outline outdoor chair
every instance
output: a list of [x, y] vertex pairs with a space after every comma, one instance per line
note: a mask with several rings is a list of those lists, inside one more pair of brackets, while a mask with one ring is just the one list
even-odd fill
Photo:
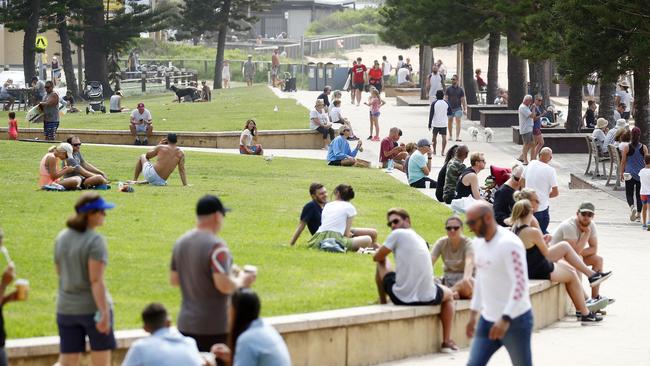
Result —
[[[589, 160], [585, 175], [592, 175], [593, 180], [599, 177], [605, 178], [603, 177], [607, 174], [605, 162], [609, 160], [609, 157], [605, 156], [596, 144], [595, 140], [590, 136], [585, 136], [589, 153]], [[594, 173], [590, 172], [590, 170], [592, 159], [595, 166]], [[603, 175], [600, 174], [599, 163], [603, 163], [602, 164]]]
[[621, 157], [620, 153], [618, 149], [615, 145], [609, 144], [608, 148], [610, 159], [610, 170], [606, 184], [606, 186], [610, 185], [610, 180], [614, 177], [614, 190], [618, 190], [621, 186], [620, 175]]

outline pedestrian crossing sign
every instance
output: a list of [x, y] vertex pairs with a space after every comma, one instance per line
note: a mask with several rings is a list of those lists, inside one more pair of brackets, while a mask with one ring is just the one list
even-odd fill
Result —
[[35, 45], [35, 51], [38, 52], [44, 52], [46, 49], [48, 45], [48, 41], [46, 37], [44, 36], [39, 36], [36, 38]]

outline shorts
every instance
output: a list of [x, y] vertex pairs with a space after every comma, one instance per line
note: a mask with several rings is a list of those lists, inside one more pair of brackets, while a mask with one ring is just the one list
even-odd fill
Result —
[[391, 75], [384, 75], [383, 78], [383, 83], [388, 83], [390, 76]]
[[159, 186], [163, 186], [167, 185], [167, 182], [159, 176], [155, 169], [153, 165], [149, 160], [142, 166], [142, 171], [145, 178], [151, 185]]
[[57, 314], [57, 322], [60, 339], [60, 352], [64, 354], [69, 353], [83, 353], [86, 349], [86, 336], [88, 336], [91, 351], [101, 351], [112, 350], [116, 348], [116, 342], [113, 331], [112, 311], [111, 313], [111, 332], [108, 334], [103, 334], [98, 332], [95, 326], [95, 314], [79, 315], [69, 315]]
[[146, 133], [147, 131], [147, 124], [136, 124], [135, 127], [136, 133]]
[[533, 142], [533, 132], [528, 132], [530, 133], [525, 133], [520, 135], [524, 144], [529, 144]]
[[442, 284], [448, 287], [452, 287], [457, 283], [463, 280], [464, 274], [465, 273], [459, 272], [448, 272], [443, 275], [442, 280]]
[[538, 136], [542, 134], [542, 132], [541, 128], [534, 128], [532, 133], [534, 136]]
[[462, 108], [455, 108], [451, 110], [453, 111], [452, 112], [451, 117], [461, 118], [463, 114]]
[[433, 127], [432, 132], [435, 135], [439, 134], [442, 135], [447, 135], [447, 127]]
[[254, 75], [250, 74], [246, 74], [244, 77], [245, 81], [251, 81], [252, 83]]
[[328, 162], [328, 165], [333, 166], [341, 166], [341, 161], [343, 160], [333, 160]]
[[528, 275], [529, 279], [544, 280], [550, 280], [551, 273], [554, 271], [554, 263], [547, 260], [543, 258], [543, 261], [536, 266], [528, 268]]
[[439, 305], [442, 303], [443, 295], [443, 289], [437, 284], [433, 284], [436, 288], [436, 295], [434, 299], [430, 301], [422, 302], [409, 302], [409, 303], [401, 301], [393, 292], [393, 287], [396, 282], [396, 272], [390, 272], [385, 275], [383, 282], [383, 286], [384, 290], [389, 296], [394, 305], [409, 305], [413, 306], [434, 305]]
[[279, 65], [275, 66], [272, 66], [271, 69], [271, 76], [277, 76], [277, 75], [279, 71]]
[[[258, 152], [259, 146], [260, 145], [251, 145], [253, 146], [248, 146], [249, 151], [250, 150], [255, 154]], [[240, 154], [248, 154], [246, 150], [243, 146], [240, 145], [239, 152], [240, 150]]]
[[341, 243], [349, 250], [351, 250], [353, 246], [352, 247], [353, 239], [346, 237], [338, 232], [330, 231], [326, 231], [322, 232], [316, 232], [308, 242], [308, 247], [313, 248], [319, 249], [321, 241], [327, 239], [332, 238]]
[[354, 83], [353, 85], [353, 89], [360, 90], [358, 91], [363, 91], [364, 89], [365, 85], [362, 81], [362, 83]]
[[641, 202], [644, 204], [650, 204], [650, 195], [640, 195]]
[[378, 117], [380, 116], [380, 112], [379, 111], [375, 112], [370, 111], [369, 113], [370, 117]]

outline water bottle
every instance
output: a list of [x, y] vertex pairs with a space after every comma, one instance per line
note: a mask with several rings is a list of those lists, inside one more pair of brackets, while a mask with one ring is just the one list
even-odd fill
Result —
[[394, 168], [394, 163], [393, 159], [389, 159], [387, 163], [387, 172], [392, 172], [392, 171]]

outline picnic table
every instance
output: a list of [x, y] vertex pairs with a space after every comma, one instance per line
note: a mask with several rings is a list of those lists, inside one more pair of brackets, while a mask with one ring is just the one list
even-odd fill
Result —
[[7, 90], [9, 94], [15, 97], [18, 104], [18, 111], [22, 110], [21, 109], [21, 104], [23, 107], [23, 111], [27, 111], [29, 106], [30, 106], [35, 97], [34, 88], [9, 88]]

